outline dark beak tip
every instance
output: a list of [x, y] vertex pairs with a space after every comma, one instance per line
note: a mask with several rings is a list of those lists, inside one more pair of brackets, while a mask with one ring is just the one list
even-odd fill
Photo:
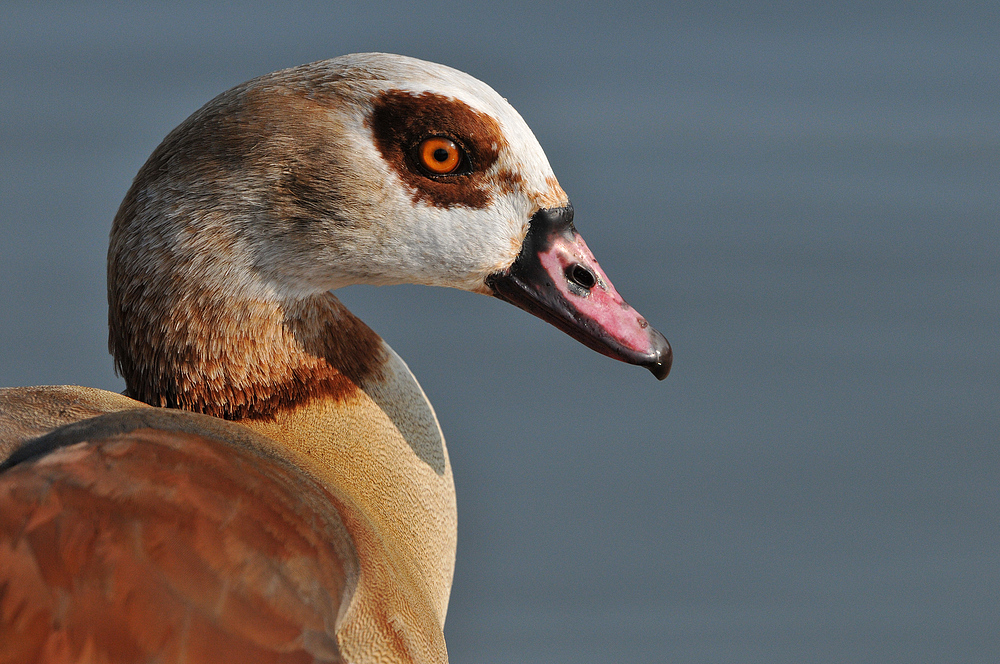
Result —
[[645, 365], [658, 380], [664, 380], [668, 375], [671, 369], [673, 357], [672, 356], [672, 349], [668, 341], [658, 332], [655, 333], [653, 358], [649, 363]]
[[666, 362], [658, 362], [647, 367], [656, 378], [661, 381], [665, 379], [669, 374], [671, 366], [671, 358], [667, 358]]

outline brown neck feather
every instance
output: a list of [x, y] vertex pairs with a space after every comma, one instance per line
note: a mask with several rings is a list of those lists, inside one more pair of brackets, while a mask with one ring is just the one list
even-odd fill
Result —
[[109, 312], [110, 326], [109, 344], [119, 374], [126, 379], [127, 395], [154, 406], [179, 408], [232, 420], [272, 419], [276, 413], [318, 398], [345, 399], [364, 379], [376, 378], [387, 356], [380, 337], [346, 309], [334, 295], [325, 293], [290, 302], [226, 299], [204, 291], [156, 298], [137, 293], [111, 293]]

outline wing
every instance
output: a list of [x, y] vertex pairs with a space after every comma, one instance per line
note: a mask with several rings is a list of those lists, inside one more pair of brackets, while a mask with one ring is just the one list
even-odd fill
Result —
[[34, 387], [0, 388], [0, 461], [6, 459], [12, 452], [31, 439], [44, 435], [61, 426], [107, 413], [144, 407], [142, 403], [120, 394], [94, 388], [75, 386], [34, 386]]
[[357, 561], [349, 537], [331, 496], [307, 475], [256, 446], [253, 433], [213, 418], [159, 409], [144, 409], [106, 415], [62, 428], [19, 449], [0, 469], [0, 662], [209, 662], [220, 663], [342, 661], [334, 634], [357, 578]]

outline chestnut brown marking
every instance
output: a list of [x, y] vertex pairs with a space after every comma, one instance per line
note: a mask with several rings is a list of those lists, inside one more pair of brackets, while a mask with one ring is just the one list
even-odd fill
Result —
[[112, 290], [110, 303], [111, 347], [118, 373], [126, 380], [127, 395], [154, 406], [179, 408], [231, 420], [274, 418], [275, 413], [321, 397], [343, 400], [355, 393], [363, 380], [377, 379], [386, 356], [380, 337], [350, 312], [330, 292], [310, 297], [286, 308], [272, 302], [223, 301], [207, 291], [184, 294], [168, 291], [149, 297], [141, 290], [134, 292]]
[[229, 435], [218, 422], [202, 428], [196, 420], [173, 428], [163, 415], [192, 415], [161, 412], [152, 429], [121, 421], [136, 411], [97, 418], [105, 424], [78, 427], [70, 446], [0, 473], [0, 615], [15, 616], [0, 642], [0, 662], [30, 661], [201, 662], [343, 661], [332, 629], [357, 576], [358, 561], [344, 522], [342, 501], [292, 464], [262, 455], [253, 445], [254, 432], [236, 433], [251, 443], [242, 447], [221, 441]]
[[554, 176], [546, 176], [546, 183], [548, 188], [543, 194], [537, 197], [536, 202], [541, 208], [553, 208], [564, 207], [569, 204], [569, 198]]
[[[377, 95], [373, 101], [373, 111], [365, 123], [372, 131], [376, 146], [383, 158], [412, 192], [412, 200], [443, 208], [459, 206], [481, 209], [492, 204], [491, 186], [495, 186], [485, 173], [497, 160], [499, 153], [507, 144], [498, 123], [490, 116], [475, 110], [461, 101], [430, 92], [418, 94], [392, 88]], [[456, 141], [467, 153], [472, 173], [442, 176], [435, 178], [426, 176], [414, 162], [410, 151], [423, 139], [435, 135], [446, 136]], [[501, 186], [516, 186], [520, 176], [510, 173], [505, 180], [501, 177]]]
[[496, 175], [500, 193], [505, 194], [510, 194], [523, 189], [524, 184], [524, 180], [521, 174], [517, 172], [508, 170], [502, 170]]

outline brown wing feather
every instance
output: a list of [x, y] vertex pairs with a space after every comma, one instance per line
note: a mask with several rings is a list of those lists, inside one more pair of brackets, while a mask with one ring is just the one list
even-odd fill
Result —
[[59, 439], [35, 450], [41, 454], [0, 472], [0, 662], [263, 662], [342, 661], [335, 636], [336, 625], [357, 575], [355, 555], [332, 497], [302, 472], [247, 445], [238, 445], [191, 424], [189, 413], [169, 425], [133, 419], [126, 412], [94, 419]]

